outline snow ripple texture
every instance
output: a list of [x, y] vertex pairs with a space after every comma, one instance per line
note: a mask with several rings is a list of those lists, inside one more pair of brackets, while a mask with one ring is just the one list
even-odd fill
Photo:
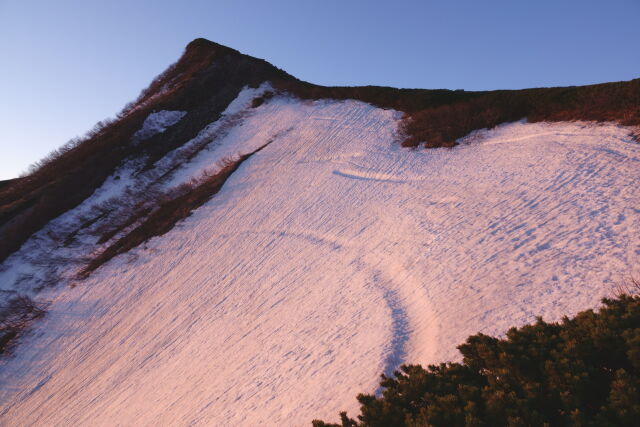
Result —
[[[356, 393], [376, 390], [380, 372], [390, 373], [402, 363], [434, 363], [459, 358], [455, 347], [473, 333], [502, 334], [510, 327], [534, 320], [538, 314], [551, 321], [597, 305], [603, 296], [612, 295], [615, 284], [638, 272], [640, 216], [640, 146], [630, 141], [627, 128], [583, 123], [515, 123], [476, 133], [455, 149], [407, 150], [396, 144], [399, 113], [356, 102], [303, 102], [277, 97], [250, 114], [218, 143], [229, 153], [242, 153], [273, 138], [270, 145], [243, 164], [216, 196], [170, 232], [110, 262], [85, 281], [56, 291], [49, 313], [20, 344], [14, 357], [3, 361], [0, 396], [2, 425], [308, 425], [313, 418], [336, 419], [338, 410], [357, 410]], [[218, 160], [214, 152], [205, 150], [179, 172], [187, 180]]]

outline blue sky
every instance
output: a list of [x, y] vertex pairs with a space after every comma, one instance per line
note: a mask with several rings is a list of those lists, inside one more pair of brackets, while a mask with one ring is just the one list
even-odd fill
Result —
[[16, 176], [30, 164], [72, 137], [83, 134], [99, 120], [113, 116], [171, 62], [177, 60], [187, 42], [201, 36], [264, 59], [302, 79], [325, 85], [381, 85], [405, 87], [465, 89], [472, 90], [586, 84], [640, 78], [640, 0], [579, 1], [567, 0], [543, 1], [348, 1], [241, 1], [175, 1], [0, 0], [0, 180]]

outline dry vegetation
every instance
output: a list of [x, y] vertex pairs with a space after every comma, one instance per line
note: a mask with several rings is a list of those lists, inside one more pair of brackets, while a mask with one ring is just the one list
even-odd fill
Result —
[[251, 108], [256, 108], [263, 104], [265, 102], [272, 98], [275, 94], [271, 91], [266, 91], [261, 95], [253, 99], [251, 103]]
[[547, 88], [477, 92], [442, 90], [399, 89], [372, 86], [360, 87], [323, 87], [297, 81], [276, 82], [276, 87], [294, 94], [303, 99], [356, 99], [384, 108], [391, 108], [405, 112], [403, 146], [416, 147], [422, 144], [426, 147], [450, 147], [455, 145], [457, 140], [474, 130], [493, 127], [499, 124], [525, 118], [532, 122], [543, 121], [570, 121], [574, 120], [597, 121], [613, 121], [628, 126], [640, 126], [640, 78], [630, 81], [577, 87]]
[[41, 304], [37, 303], [27, 296], [19, 295], [11, 298], [2, 306], [0, 306], [0, 355], [9, 352], [12, 346], [20, 335], [24, 333], [32, 321], [43, 316], [46, 312], [45, 306]]

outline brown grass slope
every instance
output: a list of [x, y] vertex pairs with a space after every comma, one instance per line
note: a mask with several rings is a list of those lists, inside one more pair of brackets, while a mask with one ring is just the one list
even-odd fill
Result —
[[574, 120], [597, 121], [614, 121], [627, 126], [640, 126], [640, 78], [629, 81], [581, 86], [474, 92], [458, 90], [446, 90], [400, 89], [373, 86], [357, 87], [324, 87], [298, 81], [276, 81], [277, 88], [290, 92], [303, 99], [355, 99], [370, 103], [379, 107], [396, 109], [405, 113], [403, 146], [416, 147], [423, 143], [427, 147], [453, 147], [458, 139], [477, 129], [491, 128], [499, 124], [526, 118], [530, 121], [570, 121]]
[[[204, 39], [196, 39], [188, 45], [181, 58], [153, 81], [137, 100], [124, 108], [114, 121], [99, 124], [83, 139], [68, 144], [40, 163], [28, 176], [0, 185], [0, 262], [17, 249], [35, 232], [55, 217], [76, 206], [92, 193], [125, 160], [131, 158], [145, 158], [148, 166], [171, 150], [191, 139], [207, 124], [214, 121], [245, 85], [255, 87], [265, 81], [271, 81], [276, 89], [304, 99], [356, 99], [384, 108], [392, 108], [405, 112], [403, 145], [413, 147], [423, 144], [427, 147], [454, 146], [457, 139], [476, 129], [489, 128], [501, 123], [526, 118], [531, 121], [593, 120], [598, 121], [615, 121], [628, 126], [640, 126], [640, 80], [576, 87], [476, 92], [443, 90], [401, 89], [374, 86], [356, 87], [324, 87], [300, 81], [268, 63]], [[177, 124], [138, 145], [131, 144], [131, 137], [141, 126], [145, 118], [154, 110], [181, 110], [189, 113]]]

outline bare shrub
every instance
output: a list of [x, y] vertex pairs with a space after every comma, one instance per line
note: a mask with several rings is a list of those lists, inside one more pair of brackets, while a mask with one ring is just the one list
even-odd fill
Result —
[[456, 145], [456, 140], [477, 129], [490, 128], [502, 123], [527, 118], [530, 122], [545, 121], [568, 121], [579, 120], [605, 122], [612, 121], [627, 126], [640, 126], [640, 78], [630, 81], [599, 84], [587, 86], [488, 91], [482, 92], [443, 90], [398, 89], [372, 86], [358, 87], [325, 87], [295, 80], [275, 81], [273, 87], [291, 93], [302, 99], [355, 99], [383, 108], [392, 108], [405, 113], [403, 127], [403, 146], [414, 147], [424, 144], [427, 148], [438, 147], [448, 147]]
[[630, 277], [623, 282], [617, 283], [613, 286], [613, 293], [612, 297], [616, 298], [620, 297], [624, 295], [633, 296], [640, 296], [640, 280], [634, 277]]
[[274, 95], [275, 94], [271, 91], [266, 91], [261, 95], [253, 99], [251, 103], [251, 108], [256, 108], [263, 104], [264, 102], [270, 100]]
[[27, 296], [23, 295], [19, 295], [10, 299], [2, 306], [0, 306], [0, 354], [7, 353], [18, 337], [23, 333], [33, 320], [44, 316], [46, 312], [46, 307], [42, 304], [37, 303]]

